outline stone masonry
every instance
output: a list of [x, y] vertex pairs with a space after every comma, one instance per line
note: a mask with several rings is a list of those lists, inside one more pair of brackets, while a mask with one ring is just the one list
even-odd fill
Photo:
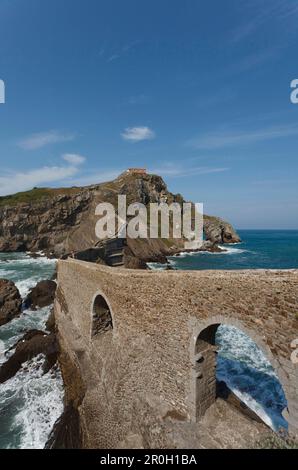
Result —
[[[55, 312], [62, 352], [67, 354], [83, 385], [84, 393], [79, 408], [84, 438], [84, 447], [113, 448], [129, 446], [142, 447], [172, 447], [176, 445], [173, 436], [182, 423], [197, 423], [215, 400], [215, 376], [216, 356], [214, 338], [217, 327], [222, 323], [235, 326], [249, 335], [263, 351], [277, 373], [288, 402], [288, 408], [284, 412], [291, 432], [298, 435], [298, 365], [291, 361], [291, 344], [298, 336], [298, 271], [183, 271], [151, 272], [108, 267], [70, 259], [58, 262], [58, 286], [55, 304]], [[93, 328], [94, 302], [98, 296], [104, 299], [110, 310], [113, 327], [98, 335], [92, 335]]]

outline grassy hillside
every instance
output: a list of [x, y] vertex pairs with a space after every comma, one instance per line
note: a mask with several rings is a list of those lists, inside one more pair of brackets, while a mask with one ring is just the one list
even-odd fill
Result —
[[56, 196], [61, 195], [68, 195], [75, 194], [79, 192], [80, 188], [35, 188], [29, 191], [21, 192], [12, 195], [0, 197], [0, 207], [7, 206], [13, 206], [19, 204], [29, 204], [33, 203], [38, 202], [44, 199], [50, 199]]

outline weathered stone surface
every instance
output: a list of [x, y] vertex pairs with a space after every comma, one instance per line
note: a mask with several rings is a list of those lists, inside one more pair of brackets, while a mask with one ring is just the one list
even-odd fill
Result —
[[[72, 260], [58, 262], [58, 281], [62, 294], [56, 297], [55, 312], [62, 351], [72, 365], [72, 373], [64, 376], [65, 384], [71, 383], [72, 391], [79, 389], [73, 383], [76, 370], [75, 384], [81, 384], [79, 388], [84, 391], [79, 408], [83, 437], [84, 447], [112, 448], [129, 441], [128, 436], [135, 441], [142, 442], [144, 447], [159, 448], [173, 448], [184, 445], [190, 437], [190, 431], [195, 429], [203, 447], [207, 445], [197, 419], [198, 402], [195, 371], [197, 341], [200, 334], [211, 325], [226, 324], [238, 327], [249, 335], [263, 351], [277, 373], [287, 398], [291, 433], [298, 431], [298, 422], [296, 418], [298, 381], [298, 369], [291, 361], [291, 342], [298, 337], [298, 330], [296, 317], [298, 306], [298, 271], [185, 271], [153, 272], [110, 268]], [[92, 305], [96, 295], [102, 295], [109, 305], [113, 321], [113, 329], [92, 339]], [[181, 426], [181, 419], [163, 419], [167, 417], [184, 416]], [[216, 432], [227, 428], [219, 423]], [[184, 432], [187, 440], [181, 441]], [[220, 416], [226, 415], [223, 409]]]
[[23, 363], [42, 353], [46, 356], [44, 367], [44, 372], [46, 373], [53, 366], [57, 359], [58, 347], [55, 335], [53, 334], [48, 335], [41, 331], [37, 330], [33, 330], [26, 333], [17, 343], [12, 349], [16, 348], [13, 354], [5, 363], [0, 366], [0, 383], [2, 383], [13, 377], [21, 367]]
[[30, 251], [32, 252], [41, 250], [50, 252], [53, 251], [58, 256], [64, 253], [67, 243], [67, 237], [70, 231], [74, 230], [80, 222], [92, 199], [92, 195], [88, 188], [83, 190], [79, 188], [74, 189], [70, 188], [69, 190], [48, 190], [43, 198], [35, 199], [34, 189], [32, 192], [32, 202], [11, 203], [9, 198], [5, 198], [6, 204], [0, 199], [1, 204], [0, 209], [0, 251]]
[[4, 325], [16, 317], [21, 313], [22, 300], [19, 292], [17, 288], [13, 282], [5, 279], [0, 279], [0, 326]]
[[44, 280], [37, 283], [37, 284], [30, 292], [27, 296], [24, 302], [26, 308], [29, 308], [33, 310], [51, 305], [54, 301], [55, 293], [57, 286], [56, 282], [51, 280]]
[[77, 409], [72, 404], [68, 404], [65, 408], [62, 415], [56, 422], [48, 440], [45, 446], [45, 449], [82, 449], [82, 442], [80, 426], [79, 413]]

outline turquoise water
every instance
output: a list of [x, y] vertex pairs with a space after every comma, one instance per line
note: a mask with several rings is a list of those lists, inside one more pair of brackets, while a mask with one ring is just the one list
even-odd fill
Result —
[[220, 269], [225, 269], [229, 270], [238, 269], [289, 269], [298, 268], [298, 230], [288, 231], [276, 230], [272, 231], [266, 230], [239, 230], [239, 234], [243, 242], [235, 245], [226, 245], [222, 248], [228, 250], [224, 253], [197, 253], [190, 256], [174, 257], [170, 258], [172, 265], [177, 268], [185, 270]]

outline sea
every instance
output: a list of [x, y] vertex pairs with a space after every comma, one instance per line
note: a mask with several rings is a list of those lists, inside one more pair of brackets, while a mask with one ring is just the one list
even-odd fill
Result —
[[[39, 449], [44, 447], [52, 427], [63, 411], [63, 387], [62, 378], [58, 368], [43, 375], [42, 370], [43, 357], [40, 355], [30, 361], [26, 362], [15, 376], [0, 386], [0, 449]], [[27, 253], [14, 253], [10, 254], [0, 253], [0, 277], [14, 281], [24, 299], [30, 289], [36, 285], [38, 281], [45, 279], [51, 279], [55, 270], [55, 260], [50, 260], [45, 257], [33, 258]], [[7, 351], [30, 329], [37, 329], [44, 330], [46, 321], [50, 312], [51, 307], [46, 307], [36, 311], [24, 310], [19, 318], [14, 319], [9, 323], [0, 327], [0, 364], [6, 361], [9, 355]]]
[[[42, 375], [42, 355], [32, 360], [25, 363], [19, 372], [12, 378], [0, 386], [0, 449], [7, 448], [36, 449], [44, 447], [54, 424], [63, 411], [63, 386], [61, 374], [58, 368]], [[217, 368], [217, 378], [226, 382], [229, 387], [275, 431], [288, 427], [281, 413], [287, 404], [284, 393], [273, 368], [257, 345], [243, 332], [231, 326], [221, 325], [218, 330], [216, 339], [219, 349]], [[243, 241], [236, 245], [226, 245], [221, 248], [227, 250], [221, 253], [185, 253], [178, 257], [172, 257], [168, 260], [176, 270], [231, 269], [298, 269], [298, 231], [277, 230], [273, 231], [259, 230], [238, 231]], [[15, 282], [23, 298], [38, 281], [51, 278], [55, 269], [55, 260], [44, 257], [32, 258], [29, 253], [0, 253], [0, 278], [10, 279]], [[21, 316], [0, 328], [0, 364], [4, 362], [12, 352], [7, 352], [25, 332], [33, 328], [44, 329], [51, 307], [46, 307], [35, 312], [24, 310]], [[166, 267], [156, 264], [150, 264], [149, 268], [160, 270]]]

